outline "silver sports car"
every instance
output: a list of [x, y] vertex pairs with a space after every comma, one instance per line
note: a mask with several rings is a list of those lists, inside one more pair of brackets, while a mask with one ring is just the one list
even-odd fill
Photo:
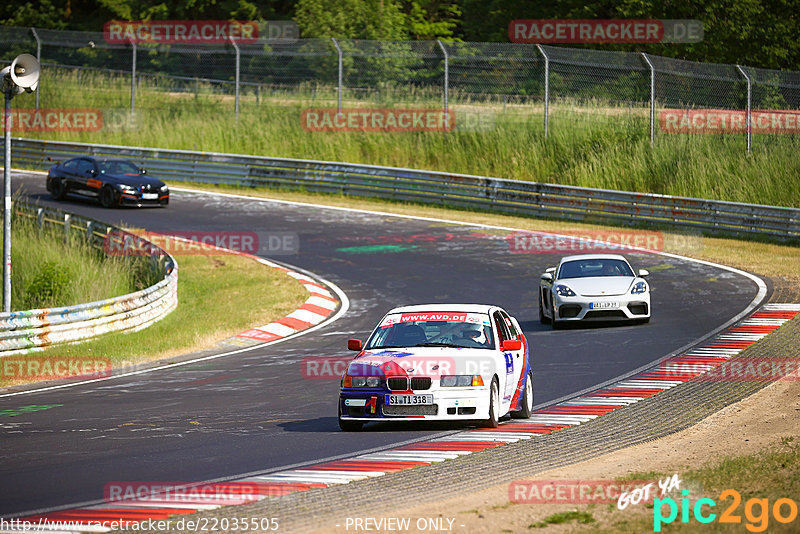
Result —
[[593, 320], [606, 321], [619, 320], [645, 322], [650, 321], [650, 287], [645, 278], [650, 273], [642, 268], [636, 273], [624, 256], [611, 254], [591, 254], [563, 257], [557, 267], [548, 268], [541, 276], [539, 296], [539, 314], [541, 323], [551, 323], [554, 329], [565, 323]]

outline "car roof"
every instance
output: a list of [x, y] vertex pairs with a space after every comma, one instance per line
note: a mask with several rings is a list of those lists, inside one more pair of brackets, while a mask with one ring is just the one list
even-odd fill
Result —
[[88, 155], [84, 155], [82, 156], [77, 156], [66, 161], [77, 159], [85, 159], [92, 160], [98, 162], [123, 162], [134, 163], [127, 159], [122, 158], [106, 157], [99, 157]]
[[473, 304], [455, 304], [444, 303], [440, 304], [423, 304], [403, 306], [392, 309], [386, 314], [418, 312], [433, 312], [437, 311], [446, 312], [488, 313], [498, 307], [493, 305]]
[[565, 257], [561, 259], [562, 263], [567, 261], [578, 260], [585, 260], [598, 259], [614, 259], [628, 261], [624, 256], [617, 254], [586, 254], [584, 255], [574, 255]]

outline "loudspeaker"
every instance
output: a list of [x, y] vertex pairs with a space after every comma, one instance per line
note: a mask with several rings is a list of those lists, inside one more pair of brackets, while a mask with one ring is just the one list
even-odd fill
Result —
[[29, 92], [33, 92], [37, 88], [40, 74], [40, 65], [37, 59], [33, 56], [29, 54], [22, 54], [15, 58], [10, 67], [10, 78], [13, 83]]

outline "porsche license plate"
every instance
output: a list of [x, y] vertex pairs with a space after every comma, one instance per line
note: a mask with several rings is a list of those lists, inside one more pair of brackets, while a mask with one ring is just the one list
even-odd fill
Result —
[[615, 309], [620, 307], [619, 303], [617, 302], [603, 301], [605, 302], [594, 302], [590, 303], [590, 309]]
[[384, 403], [387, 405], [433, 405], [433, 394], [417, 394], [413, 395], [409, 394], [405, 395], [396, 395], [386, 394]]
[[143, 193], [141, 197], [145, 200], [154, 200], [158, 199], [158, 194], [156, 193]]

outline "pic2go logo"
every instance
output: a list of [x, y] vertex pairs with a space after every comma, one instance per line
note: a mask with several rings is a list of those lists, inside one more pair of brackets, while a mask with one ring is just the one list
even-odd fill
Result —
[[[690, 491], [685, 489], [681, 492], [684, 496], [680, 501], [680, 507], [673, 498], [656, 498], [654, 502], [653, 515], [653, 532], [661, 532], [663, 525], [673, 523], [677, 518], [680, 511], [682, 523], [690, 523], [690, 511], [698, 523], [707, 524], [712, 522], [738, 524], [742, 524], [742, 517], [736, 513], [738, 508], [742, 501], [741, 495], [737, 490], [729, 489], [720, 492], [720, 501], [732, 499], [731, 504], [718, 516], [710, 511], [718, 505], [713, 499], [707, 498], [698, 499], [692, 506], [688, 497]], [[751, 498], [744, 503], [745, 528], [751, 532], [764, 532], [769, 526], [770, 513], [778, 523], [787, 524], [793, 522], [798, 516], [798, 506], [796, 502], [788, 498], [777, 499], [770, 508], [769, 498]], [[665, 506], [667, 511], [665, 516]]]

